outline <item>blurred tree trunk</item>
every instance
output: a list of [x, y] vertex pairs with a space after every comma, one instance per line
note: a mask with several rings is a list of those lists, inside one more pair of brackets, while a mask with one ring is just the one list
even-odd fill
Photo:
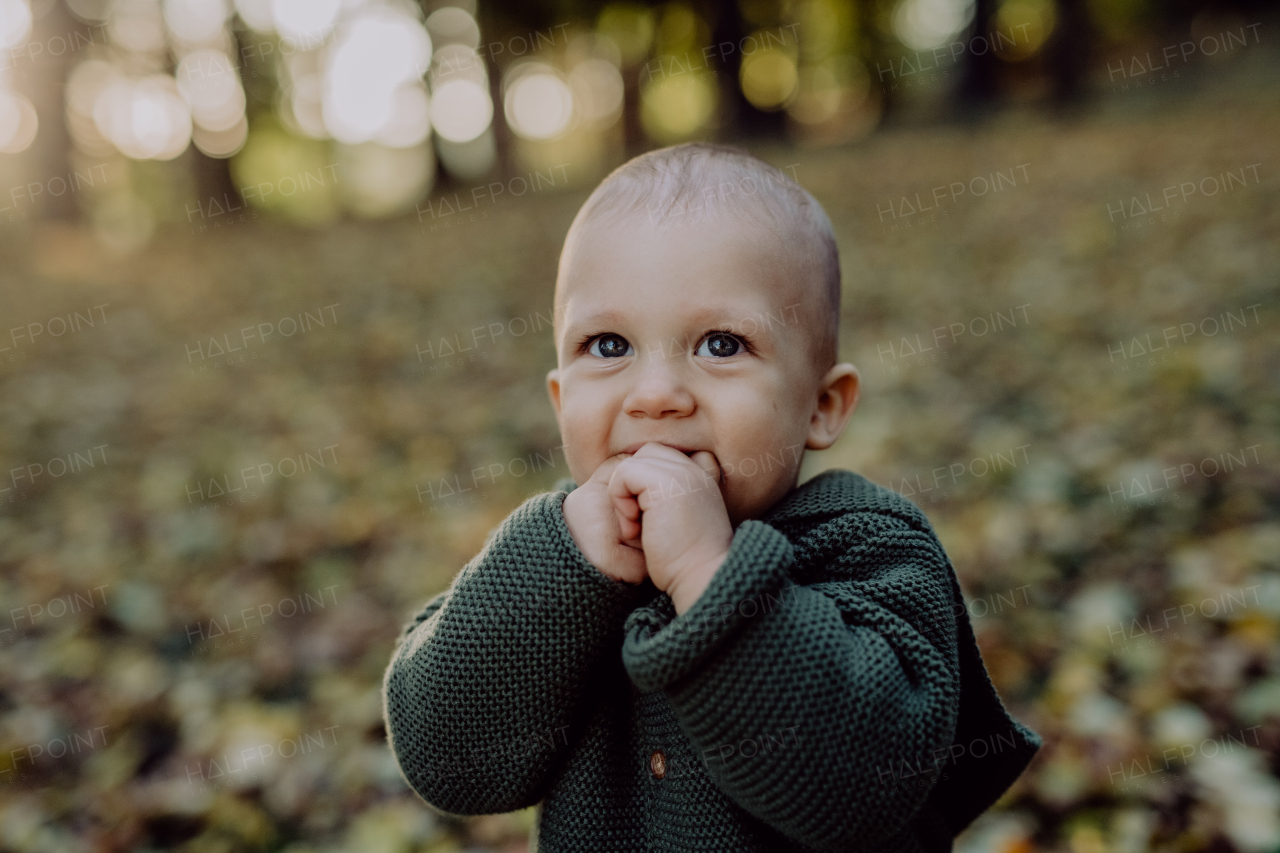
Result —
[[990, 44], [990, 35], [998, 0], [976, 0], [974, 31], [970, 39], [981, 37], [987, 40], [988, 49], [979, 54], [970, 49], [964, 56], [964, 65], [957, 91], [957, 104], [963, 112], [971, 114], [987, 112], [994, 105], [999, 93], [998, 80], [998, 59]]
[[1087, 69], [1091, 54], [1092, 40], [1085, 0], [1057, 0], [1057, 24], [1046, 51], [1046, 59], [1052, 82], [1052, 95], [1054, 103], [1060, 106], [1075, 105], [1082, 99]]
[[36, 109], [39, 123], [37, 135], [29, 151], [33, 156], [35, 173], [31, 177], [46, 186], [38, 201], [39, 217], [71, 220], [79, 215], [76, 194], [71, 190], [55, 196], [51, 190], [51, 181], [72, 171], [70, 134], [66, 123], [65, 96], [68, 76], [79, 58], [71, 46], [105, 42], [103, 28], [92, 28], [74, 19], [62, 3], [44, 6], [44, 13], [35, 21], [26, 49], [14, 53], [11, 75], [20, 90], [26, 89]]
[[641, 80], [649, 72], [645, 71], [647, 60], [643, 60], [635, 66], [623, 71], [624, 85], [623, 120], [624, 146], [624, 156], [629, 159], [647, 150], [647, 135], [643, 128], [640, 116], [640, 102]]
[[[243, 202], [230, 174], [230, 158], [210, 158], [192, 144], [193, 168], [198, 197], [202, 203], [207, 203], [210, 198], [217, 199], [220, 204], [227, 207], [242, 206]], [[232, 36], [235, 54], [229, 58], [233, 64], [239, 67], [243, 85], [244, 70], [241, 62], [244, 46], [242, 42], [244, 31], [233, 27]]]
[[[716, 49], [710, 64], [716, 69], [718, 86], [723, 105], [722, 116], [723, 121], [722, 136], [750, 138], [781, 138], [786, 135], [785, 110], [760, 111], [747, 100], [740, 85], [743, 41], [749, 34], [736, 4], [727, 2], [717, 6], [712, 6], [700, 11], [712, 24], [711, 44]], [[722, 53], [720, 44], [729, 44], [733, 46]], [[781, 28], [783, 18], [779, 17], [775, 27]]]
[[229, 169], [229, 159], [208, 157], [193, 146], [192, 150], [194, 171], [198, 198], [202, 203], [207, 204], [211, 198], [217, 200], [218, 204], [228, 208], [243, 206], [243, 201], [232, 179]]
[[[712, 14], [711, 44], [716, 50], [711, 61], [717, 73], [717, 87], [721, 101], [722, 137], [753, 135], [753, 119], [759, 115], [746, 99], [739, 85], [741, 62], [739, 47], [745, 35], [741, 16], [734, 4], [726, 3], [718, 9], [703, 9], [703, 15]], [[718, 46], [723, 43], [733, 44], [733, 48], [721, 59]]]

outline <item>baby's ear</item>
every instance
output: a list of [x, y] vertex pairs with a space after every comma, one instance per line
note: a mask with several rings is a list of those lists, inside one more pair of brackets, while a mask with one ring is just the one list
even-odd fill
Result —
[[547, 375], [547, 383], [549, 395], [558, 420], [560, 416], [560, 390], [559, 369], [552, 369]]
[[841, 363], [832, 367], [820, 383], [806, 443], [806, 449], [823, 450], [831, 446], [840, 435], [857, 405], [860, 392], [860, 376], [853, 364]]

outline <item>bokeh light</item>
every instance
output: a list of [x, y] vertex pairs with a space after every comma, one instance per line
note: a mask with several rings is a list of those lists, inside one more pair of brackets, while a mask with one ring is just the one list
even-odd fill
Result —
[[930, 50], [943, 45], [972, 22], [975, 12], [974, 0], [901, 0], [893, 13], [892, 22], [894, 33], [903, 44], [913, 50]]
[[739, 77], [743, 93], [747, 100], [758, 109], [771, 111], [783, 108], [796, 92], [798, 85], [798, 73], [794, 46], [777, 37], [775, 33], [758, 31], [742, 41], [753, 46], [750, 52], [744, 51]]
[[0, 88], [0, 153], [9, 154], [17, 154], [27, 149], [34, 140], [38, 130], [38, 118], [34, 107], [26, 97]]
[[[383, 7], [362, 11], [344, 26], [334, 46], [325, 72], [322, 105], [324, 124], [334, 138], [344, 143], [355, 144], [372, 140], [385, 130], [404, 143], [405, 127], [417, 126], [412, 118], [393, 129], [395, 106], [400, 103], [418, 111], [425, 111], [425, 89], [418, 95], [402, 92], [403, 87], [422, 89], [422, 77], [431, 59], [431, 41], [422, 24], [406, 15]], [[420, 137], [404, 144], [415, 144], [426, 136], [425, 124]]]
[[74, 16], [88, 23], [95, 24], [106, 20], [116, 0], [65, 0], [67, 6]]
[[237, 122], [228, 128], [220, 130], [211, 130], [196, 124], [192, 132], [192, 142], [198, 150], [208, 156], [220, 159], [232, 156], [240, 150], [248, 139], [248, 122], [245, 116], [241, 115]]
[[621, 73], [615, 64], [604, 59], [592, 57], [584, 60], [575, 65], [568, 75], [574, 103], [584, 121], [599, 126], [610, 126], [620, 117], [624, 101], [624, 83]]
[[164, 0], [163, 13], [165, 22], [169, 30], [179, 42], [185, 42], [191, 44], [202, 44], [212, 41], [222, 34], [222, 30], [230, 11], [225, 0]]
[[271, 6], [271, 0], [234, 0], [234, 6], [237, 13], [247, 26], [259, 33], [268, 34], [275, 31], [275, 24]]
[[32, 20], [32, 13], [28, 0], [0, 0], [0, 49], [6, 50], [15, 48], [23, 44], [31, 32]]
[[792, 31], [796, 36], [797, 47], [802, 58], [817, 60], [830, 56], [838, 51], [842, 38], [847, 38], [856, 32], [855, 11], [852, 4], [840, 3], [835, 0], [810, 0], [798, 6], [798, 27]]
[[291, 89], [286, 89], [281, 92], [281, 114], [288, 126], [303, 135], [318, 139], [328, 138], [328, 132], [325, 126], [322, 109], [323, 87], [323, 76], [318, 73], [308, 73], [293, 81]]
[[201, 48], [183, 57], [176, 70], [177, 87], [189, 106], [193, 121], [199, 126], [210, 131], [226, 131], [238, 124], [245, 114], [246, 99], [236, 70], [227, 56], [219, 51]]
[[804, 68], [799, 73], [796, 97], [787, 107], [789, 116], [805, 125], [820, 125], [836, 119], [842, 111], [857, 109], [867, 100], [871, 86], [870, 74], [862, 62], [851, 56], [834, 56]]
[[529, 140], [544, 140], [556, 138], [570, 129], [574, 116], [574, 97], [570, 86], [554, 68], [544, 63], [530, 62], [514, 68], [507, 78], [504, 111], [508, 124], [516, 135]]
[[231, 176], [237, 186], [256, 188], [245, 200], [254, 207], [275, 213], [295, 222], [316, 225], [332, 221], [340, 212], [338, 184], [349, 177], [338, 171], [328, 145], [322, 141], [302, 138], [286, 131], [271, 118], [263, 118], [254, 124], [243, 147], [230, 161]]
[[342, 4], [342, 0], [271, 0], [271, 15], [276, 29], [281, 35], [306, 44], [319, 42], [336, 23]]
[[672, 2], [660, 7], [654, 29], [654, 57], [648, 61], [642, 73], [640, 116], [642, 125], [651, 138], [661, 143], [670, 144], [694, 137], [707, 129], [716, 113], [718, 89], [715, 77], [693, 69], [702, 49], [709, 44], [710, 28], [700, 16], [684, 3]]
[[625, 2], [623, 3], [610, 3], [603, 8], [598, 17], [597, 30], [601, 35], [612, 40], [618, 47], [622, 63], [626, 66], [634, 65], [644, 59], [648, 54], [654, 35], [654, 23], [652, 11], [641, 4]]
[[444, 82], [434, 91], [431, 112], [432, 125], [440, 136], [452, 142], [466, 142], [476, 138], [490, 125], [493, 115], [493, 106], [487, 91], [473, 80], [457, 79]]
[[425, 143], [414, 147], [394, 148], [374, 143], [352, 146], [339, 146], [337, 167], [343, 178], [338, 185], [339, 192], [347, 208], [361, 217], [384, 217], [412, 209], [413, 204], [429, 190], [434, 180], [435, 162], [430, 145]]
[[643, 87], [641, 95], [641, 121], [647, 133], [656, 140], [665, 144], [670, 144], [690, 138], [703, 129], [714, 115], [717, 99], [717, 92], [714, 82], [706, 77], [686, 73], [650, 81]]
[[452, 44], [456, 44], [476, 50], [480, 44], [480, 29], [473, 16], [465, 10], [455, 6], [445, 6], [433, 12], [426, 20], [425, 24], [433, 44], [438, 47]]
[[97, 95], [93, 108], [93, 115], [98, 131], [126, 156], [135, 159], [169, 160], [183, 153], [191, 139], [192, 125], [189, 109], [179, 92], [175, 80], [167, 75], [158, 74], [139, 79], [132, 79], [118, 73]]
[[1055, 14], [1052, 0], [1005, 0], [998, 8], [995, 20], [997, 32], [1009, 33], [1013, 36], [1012, 40], [997, 38], [993, 43], [999, 57], [1007, 61], [1020, 61], [1035, 55], [1043, 46], [1054, 28]]
[[154, 0], [118, 0], [110, 9], [107, 25], [110, 41], [121, 48], [137, 53], [159, 53], [166, 49], [165, 22], [160, 4]]
[[86, 153], [96, 156], [105, 156], [113, 151], [114, 147], [98, 128], [94, 119], [94, 109], [98, 96], [120, 74], [115, 67], [102, 60], [89, 60], [78, 65], [69, 76], [67, 85], [66, 104], [67, 127], [77, 148]]
[[696, 50], [709, 42], [710, 31], [707, 25], [695, 11], [683, 3], [677, 2], [670, 2], [661, 7], [661, 13], [657, 21], [654, 34], [655, 39], [654, 52], [659, 55], [679, 56]]
[[402, 84], [392, 93], [392, 108], [390, 120], [381, 127], [375, 140], [394, 148], [405, 148], [415, 146], [423, 142], [431, 134], [430, 101], [424, 87], [419, 84]]
[[[39, 124], [37, 112], [28, 98], [8, 89], [9, 77], [6, 71], [7, 58], [0, 52], [0, 154], [16, 154], [26, 150], [32, 143], [38, 131]], [[0, 0], [0, 51], [15, 51], [23, 46], [31, 32], [32, 24], [32, 10], [27, 0]]]

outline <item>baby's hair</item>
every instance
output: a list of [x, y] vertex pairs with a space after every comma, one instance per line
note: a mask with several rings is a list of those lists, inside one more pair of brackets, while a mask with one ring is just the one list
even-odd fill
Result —
[[841, 294], [841, 279], [837, 246], [831, 222], [815, 198], [779, 169], [735, 147], [694, 141], [660, 149], [637, 156], [617, 168], [597, 187], [578, 212], [566, 238], [562, 260], [588, 221], [613, 220], [643, 214], [654, 228], [677, 228], [725, 215], [733, 216], [757, 230], [775, 236], [798, 260], [795, 266], [801, 274], [818, 279], [822, 288], [822, 303], [810, 307], [809, 316], [815, 320], [817, 336], [813, 350], [815, 368], [824, 372], [836, 363]]

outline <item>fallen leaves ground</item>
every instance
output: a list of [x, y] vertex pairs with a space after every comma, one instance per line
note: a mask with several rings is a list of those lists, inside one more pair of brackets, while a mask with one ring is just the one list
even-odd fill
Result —
[[[426, 232], [414, 218], [303, 231], [266, 220], [198, 234], [172, 227], [127, 259], [110, 255], [81, 226], [47, 223], [0, 228], [4, 328], [68, 318], [67, 332], [19, 341], [0, 354], [0, 596], [0, 747], [0, 847], [15, 850], [523, 850], [533, 813], [455, 821], [435, 816], [408, 792], [382, 739], [379, 682], [400, 624], [477, 552], [487, 532], [523, 500], [568, 474], [542, 377], [555, 361], [549, 323], [555, 259], [582, 194], [543, 195], [496, 205], [488, 217]], [[840, 238], [844, 272], [843, 355], [863, 370], [863, 402], [837, 446], [807, 458], [803, 476], [844, 466], [910, 495], [932, 518], [961, 578], [989, 671], [1013, 712], [1046, 737], [1046, 749], [1002, 803], [960, 840], [960, 850], [1274, 850], [1280, 842], [1280, 565], [1277, 312], [1280, 205], [1274, 158], [1280, 123], [1272, 84], [1193, 86], [1168, 97], [1132, 97], [1067, 118], [1016, 112], [973, 127], [886, 130], [845, 150], [759, 152], [794, 173], [826, 206]], [[1158, 213], [1128, 215], [1171, 186], [1232, 172], [1249, 179], [1225, 192], [1177, 197]], [[900, 216], [956, 181], [976, 190]], [[975, 177], [1015, 176], [981, 197]], [[440, 355], [453, 336], [469, 352]], [[455, 477], [472, 491], [443, 494]]]

